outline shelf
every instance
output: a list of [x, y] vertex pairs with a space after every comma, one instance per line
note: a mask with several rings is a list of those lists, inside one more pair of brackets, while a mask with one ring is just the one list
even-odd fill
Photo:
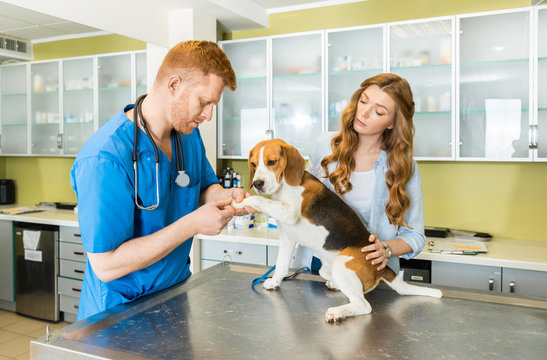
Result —
[[538, 61], [547, 61], [547, 57], [540, 57], [539, 56]]
[[419, 112], [415, 112], [414, 116], [415, 115], [451, 115], [452, 112], [450, 111], [421, 111]]
[[341, 71], [333, 71], [329, 72], [329, 75], [336, 76], [343, 75], [356, 74], [371, 73], [369, 72], [379, 73], [383, 72], [383, 69], [376, 69], [372, 68], [370, 69], [355, 70]]
[[93, 123], [93, 121], [76, 121], [66, 122], [65, 120], [64, 124], [67, 125], [88, 125], [88, 124], [92, 125]]
[[547, 111], [547, 108], [538, 108], [538, 111]]
[[483, 61], [471, 62], [461, 63], [460, 65], [461, 67], [483, 65], [503, 64], [524, 63], [528, 62], [531, 60], [527, 58], [524, 59], [515, 59], [499, 60]]
[[82, 93], [93, 92], [93, 88], [89, 88], [85, 89], [78, 89], [68, 90], [64, 90], [65, 93]]
[[21, 96], [25, 96], [28, 94], [26, 93], [5, 93], [7, 94], [2, 94], [2, 97], [10, 97]]
[[266, 77], [264, 76], [260, 76], [262, 77], [252, 77], [238, 78], [237, 81], [240, 82], [260, 81], [266, 81]]
[[[484, 113], [487, 111], [483, 110], [467, 110], [465, 111], [460, 111], [460, 114], [477, 114]], [[521, 109], [521, 112], [528, 112], [528, 109]]]
[[391, 67], [390, 68], [391, 71], [409, 70], [413, 70], [426, 69], [424, 70], [435, 68], [442, 68], [451, 69], [452, 65], [453, 64], [431, 64], [429, 65], [405, 66]]
[[100, 86], [99, 91], [111, 91], [122, 90], [131, 89], [131, 86], [127, 85], [129, 86], [119, 86], [105, 87], [101, 87]]
[[240, 117], [223, 117], [223, 120], [232, 121], [237, 121], [241, 119]]
[[55, 91], [40, 91], [38, 92], [32, 91], [33, 96], [34, 95], [44, 95], [59, 94], [59, 91], [57, 90], [53, 90]]
[[289, 74], [285, 74], [277, 75], [273, 76], [274, 79], [289, 78], [308, 77], [319, 76], [322, 74], [319, 72], [315, 72], [311, 73], [305, 73]]
[[58, 121], [57, 123], [34, 123], [33, 121], [32, 126], [45, 126], [43, 127], [49, 126], [53, 126], [53, 125], [58, 127], [59, 125]]
[[27, 125], [26, 121], [25, 123], [17, 124], [16, 123], [10, 124], [8, 123], [0, 125], [3, 127], [24, 127], [22, 126], [26, 127]]

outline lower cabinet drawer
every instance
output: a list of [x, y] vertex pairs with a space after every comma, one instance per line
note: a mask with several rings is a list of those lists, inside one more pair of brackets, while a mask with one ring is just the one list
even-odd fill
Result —
[[60, 276], [83, 280], [85, 268], [86, 263], [60, 259]]
[[60, 295], [71, 296], [69, 297], [79, 298], [81, 291], [83, 281], [68, 278], [58, 277], [58, 291]]
[[68, 296], [60, 295], [59, 300], [59, 307], [60, 311], [73, 314], [77, 314], [78, 312], [79, 300], [80, 299], [71, 297]]
[[247, 263], [249, 264], [266, 265], [266, 245], [261, 245], [247, 244], [210, 240], [201, 240], [201, 260], [210, 260]]
[[82, 244], [59, 242], [60, 254], [60, 258], [65, 259], [83, 262], [87, 261], [86, 260], [86, 255]]

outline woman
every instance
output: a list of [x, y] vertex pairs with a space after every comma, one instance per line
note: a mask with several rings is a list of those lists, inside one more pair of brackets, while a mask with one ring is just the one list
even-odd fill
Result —
[[363, 248], [363, 252], [371, 252], [366, 256], [380, 270], [387, 265], [395, 271], [399, 271], [398, 255], [408, 259], [418, 255], [422, 250], [425, 244], [422, 187], [419, 169], [413, 158], [413, 143], [414, 127], [413, 123], [414, 105], [411, 89], [407, 81], [394, 74], [379, 74], [361, 83], [360, 87], [352, 96], [349, 104], [341, 115], [341, 129], [337, 134], [327, 133], [320, 138], [310, 159], [310, 172], [323, 181], [330, 189], [338, 194], [356, 211], [371, 234], [371, 244]]

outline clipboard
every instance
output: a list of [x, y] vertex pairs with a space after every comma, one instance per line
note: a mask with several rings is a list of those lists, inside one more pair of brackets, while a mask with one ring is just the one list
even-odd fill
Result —
[[484, 242], [473, 240], [465, 240], [443, 239], [438, 238], [434, 239], [430, 239], [428, 243], [428, 250], [432, 253], [458, 254], [463, 255], [474, 255], [480, 253], [484, 253], [488, 252], [486, 244]]

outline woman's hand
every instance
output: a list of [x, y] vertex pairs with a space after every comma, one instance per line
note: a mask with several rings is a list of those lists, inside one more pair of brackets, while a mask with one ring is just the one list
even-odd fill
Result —
[[366, 256], [366, 260], [372, 260], [371, 263], [373, 265], [381, 264], [377, 268], [378, 271], [382, 270], [387, 264], [388, 260], [386, 250], [385, 248], [378, 238], [374, 235], [370, 235], [369, 240], [372, 244], [364, 247], [360, 251], [364, 253], [369, 252]]

